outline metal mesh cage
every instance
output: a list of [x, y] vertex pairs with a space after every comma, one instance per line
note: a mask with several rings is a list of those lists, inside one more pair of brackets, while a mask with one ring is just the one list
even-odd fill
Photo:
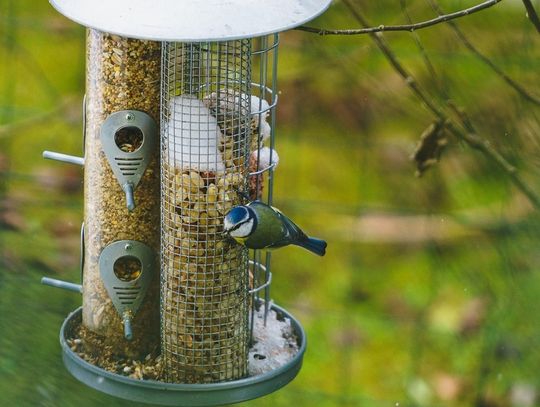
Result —
[[[199, 43], [164, 43], [162, 50], [161, 175], [162, 256], [161, 297], [162, 355], [166, 379], [171, 382], [204, 383], [238, 379], [248, 374], [248, 348], [251, 336], [249, 315], [254, 303], [253, 296], [257, 296], [269, 279], [269, 264], [262, 266], [259, 255], [250, 261], [247, 249], [223, 235], [223, 216], [234, 206], [242, 203], [248, 195], [252, 199], [262, 198], [263, 173], [272, 170], [272, 165], [262, 165], [259, 155], [264, 141], [270, 138], [273, 145], [273, 113], [277, 100], [275, 96], [275, 55], [270, 61], [268, 54], [277, 49], [277, 35], [251, 40]], [[252, 74], [261, 82], [252, 83]]]
[[244, 190], [247, 178], [250, 128], [250, 40], [228, 42], [196, 43], [164, 43], [162, 54], [162, 188], [162, 279], [161, 283], [162, 305], [162, 351], [166, 380], [176, 382], [214, 382], [245, 377], [247, 370], [247, 349], [249, 340], [248, 319], [248, 254], [246, 249], [227, 240], [223, 234], [222, 227], [224, 214], [241, 200], [238, 191]]

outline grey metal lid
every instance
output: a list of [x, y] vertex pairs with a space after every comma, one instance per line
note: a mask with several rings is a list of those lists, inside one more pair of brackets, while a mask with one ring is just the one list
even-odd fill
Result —
[[106, 32], [133, 38], [164, 41], [200, 42], [207, 41], [230, 40], [255, 37], [287, 30], [293, 28], [313, 19], [326, 10], [332, 0], [112, 0], [50, 0], [51, 4], [62, 14], [72, 20], [85, 26]]

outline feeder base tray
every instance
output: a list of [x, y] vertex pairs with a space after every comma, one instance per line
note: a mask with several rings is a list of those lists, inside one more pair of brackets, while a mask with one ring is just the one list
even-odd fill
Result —
[[150, 380], [138, 380], [110, 372], [89, 363], [84, 360], [72, 351], [66, 340], [71, 337], [74, 329], [81, 321], [82, 307], [76, 310], [68, 315], [61, 327], [60, 336], [64, 364], [68, 370], [76, 379], [97, 390], [113, 396], [128, 400], [158, 405], [195, 407], [204, 406], [214, 406], [235, 403], [252, 399], [266, 395], [279, 389], [295, 378], [301, 368], [306, 346], [306, 338], [305, 333], [300, 323], [285, 310], [273, 304], [271, 307], [277, 314], [290, 319], [294, 332], [298, 339], [299, 345], [299, 351], [291, 360], [284, 365], [270, 372], [237, 380], [225, 382], [208, 384], [182, 384], [168, 383]]

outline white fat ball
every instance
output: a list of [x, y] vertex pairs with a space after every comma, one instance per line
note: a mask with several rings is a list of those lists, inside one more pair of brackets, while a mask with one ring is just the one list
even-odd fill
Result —
[[188, 94], [174, 97], [171, 101], [169, 107], [170, 115], [167, 125], [168, 144], [167, 148], [170, 162], [174, 160], [176, 168], [187, 168], [200, 171], [223, 172], [225, 169], [221, 155], [218, 148], [218, 142], [223, 137], [216, 118], [212, 116], [209, 109], [197, 97]]
[[[266, 119], [269, 114], [269, 107], [270, 109], [269, 103], [265, 100], [253, 95], [251, 98], [251, 114], [255, 120], [255, 124], [258, 125], [260, 116], [264, 119], [263, 123], [266, 123]], [[257, 112], [264, 112], [260, 114]]]
[[[259, 150], [259, 161], [258, 170], [264, 169], [270, 166], [271, 162], [269, 157], [272, 156], [272, 162], [274, 165], [274, 169], [276, 168], [279, 162], [279, 156], [276, 150], [270, 148], [265, 146]], [[253, 151], [252, 156], [254, 160], [257, 160], [257, 151]]]
[[259, 130], [260, 134], [261, 141], [266, 141], [271, 135], [271, 127], [266, 121], [262, 121], [261, 125]]

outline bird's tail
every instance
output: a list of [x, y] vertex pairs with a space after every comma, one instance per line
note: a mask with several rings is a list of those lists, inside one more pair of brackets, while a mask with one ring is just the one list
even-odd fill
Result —
[[295, 244], [304, 248], [320, 256], [324, 256], [326, 252], [327, 242], [323, 240], [311, 237], [305, 237], [307, 238], [294, 243]]

